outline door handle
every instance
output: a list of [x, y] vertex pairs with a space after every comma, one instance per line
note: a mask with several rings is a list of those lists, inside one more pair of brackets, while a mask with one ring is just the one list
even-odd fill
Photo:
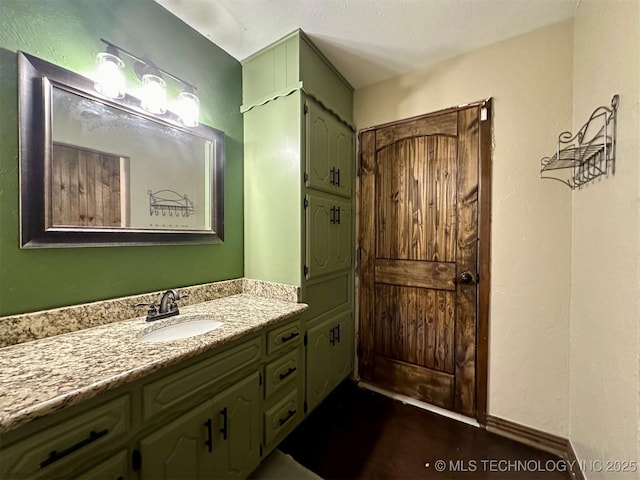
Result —
[[283, 380], [295, 372], [298, 369], [295, 367], [291, 367], [284, 373], [280, 373], [279, 375], [279, 379], [282, 380]]
[[223, 439], [227, 441], [228, 431], [228, 414], [227, 407], [224, 407], [220, 412], [223, 418], [223, 425], [220, 431], [223, 435]]
[[295, 409], [291, 409], [293, 410], [289, 410], [287, 414], [284, 418], [279, 419], [279, 425], [281, 426], [285, 424], [289, 419], [295, 415], [296, 411]]
[[101, 438], [108, 434], [109, 430], [105, 428], [105, 429], [98, 432], [92, 430], [89, 434], [89, 436], [75, 444], [59, 452], [55, 451], [50, 452], [49, 457], [44, 460], [40, 463], [40, 467], [43, 468], [62, 459], [72, 453]]
[[285, 337], [286, 336], [281, 337], [281, 342], [284, 343], [293, 339], [300, 335], [299, 332], [294, 332], [289, 335]]
[[469, 272], [462, 272], [454, 282], [454, 283], [467, 285], [469, 284], [476, 283], [474, 279], [474, 276]]
[[212, 454], [213, 448], [213, 439], [212, 424], [212, 420], [208, 419], [204, 424], [207, 429], [207, 439], [204, 443], [208, 448], [208, 452]]

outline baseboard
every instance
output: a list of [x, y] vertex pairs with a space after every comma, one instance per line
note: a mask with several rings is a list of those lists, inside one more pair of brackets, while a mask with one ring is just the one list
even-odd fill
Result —
[[555, 455], [565, 460], [570, 470], [571, 478], [577, 480], [585, 480], [571, 442], [566, 438], [558, 436], [491, 415], [487, 415], [486, 430], [496, 434], [547, 452]]
[[570, 472], [573, 479], [578, 480], [585, 480], [585, 477], [580, 467], [580, 464], [575, 451], [572, 444], [570, 440], [568, 440], [567, 452], [567, 456], [564, 460], [568, 461], [571, 468]]

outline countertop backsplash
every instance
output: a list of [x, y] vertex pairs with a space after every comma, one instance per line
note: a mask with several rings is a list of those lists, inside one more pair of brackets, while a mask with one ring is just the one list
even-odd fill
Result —
[[[158, 302], [163, 291], [147, 293], [77, 305], [69, 306], [29, 313], [0, 317], [0, 348], [21, 343], [125, 320], [146, 315], [145, 307], [135, 307], [136, 303]], [[242, 278], [226, 281], [176, 288], [180, 293], [189, 296], [179, 301], [179, 308], [221, 298], [244, 293], [254, 296], [296, 303], [301, 301], [300, 288], [295, 286], [266, 282], [251, 279]]]

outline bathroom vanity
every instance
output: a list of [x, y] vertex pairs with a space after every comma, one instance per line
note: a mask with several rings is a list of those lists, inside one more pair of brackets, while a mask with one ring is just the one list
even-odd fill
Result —
[[[244, 166], [244, 274], [263, 283], [244, 291], [247, 279], [224, 282], [231, 292], [213, 298], [188, 289], [190, 306], [180, 306], [181, 315], [149, 323], [129, 306], [154, 300], [149, 294], [106, 302], [96, 307], [80, 306], [69, 315], [4, 317], [0, 323], [0, 444], [0, 478], [21, 479], [84, 478], [88, 479], [245, 478], [353, 369], [354, 347], [353, 282], [355, 145], [353, 119], [353, 89], [301, 31], [296, 31], [243, 62]], [[212, 171], [190, 173], [189, 189], [205, 177], [204, 191], [215, 190], [206, 208], [205, 228], [187, 229], [176, 225], [146, 231], [136, 224], [91, 228], [56, 219], [44, 199], [51, 193], [41, 188], [43, 178], [56, 177], [33, 162], [28, 148], [21, 153], [23, 171], [22, 200], [23, 248], [210, 243], [223, 242], [223, 132], [206, 132], [202, 137]], [[21, 55], [22, 111], [39, 112], [42, 93], [32, 79], [51, 76], [50, 97], [73, 98], [67, 90], [91, 100], [93, 83], [74, 75], [75, 85], [64, 85], [74, 74], [31, 56]], [[170, 341], [153, 341], [160, 328], [188, 319], [196, 323], [223, 322], [204, 334]], [[159, 213], [155, 189], [138, 184], [135, 190], [148, 193], [152, 214]], [[295, 298], [264, 294], [275, 289], [295, 288]], [[191, 213], [190, 204], [179, 203], [171, 212]], [[155, 128], [167, 127], [164, 120], [145, 115]], [[43, 146], [23, 137], [23, 147]], [[81, 142], [61, 137], [60, 143], [77, 145]], [[116, 163], [125, 164], [131, 155], [122, 154]], [[45, 135], [53, 127], [45, 124], [38, 131]], [[97, 108], [117, 104], [101, 99]], [[62, 115], [54, 123], [61, 126], [69, 115]], [[161, 138], [177, 136], [160, 129]], [[163, 176], [177, 181], [173, 171]], [[114, 143], [102, 137], [91, 141]]]
[[[305, 384], [304, 343], [307, 336], [299, 317], [307, 305], [260, 297], [243, 293], [185, 307], [180, 316], [149, 323], [141, 317], [11, 346], [0, 349], [0, 380], [4, 397], [0, 401], [0, 478], [107, 478], [111, 479], [214, 478], [246, 478], [260, 462], [304, 417]], [[195, 315], [223, 321], [222, 326], [204, 334], [174, 341], [144, 342], [141, 337], [153, 330]]]

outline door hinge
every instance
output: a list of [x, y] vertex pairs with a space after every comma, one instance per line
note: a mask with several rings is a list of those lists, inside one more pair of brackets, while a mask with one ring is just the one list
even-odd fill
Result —
[[304, 172], [303, 177], [303, 179], [305, 183], [308, 182], [308, 173], [306, 172]]
[[303, 410], [305, 414], [307, 413], [308, 409], [308, 405], [306, 399], [303, 404]]
[[308, 275], [309, 271], [308, 267], [305, 265], [304, 264], [303, 271], [303, 272], [305, 276]]
[[263, 455], [263, 447], [261, 443], [259, 446], [259, 454], [261, 458]]
[[486, 107], [482, 107], [480, 113], [480, 120], [482, 121], [486, 121], [488, 118], [488, 110]]
[[303, 108], [303, 112], [305, 115], [308, 114], [308, 105], [305, 101]]
[[132, 453], [132, 467], [133, 471], [139, 471], [141, 468], [141, 454], [139, 450], [135, 448]]
[[305, 333], [303, 341], [304, 346], [306, 346], [308, 342], [308, 337], [306, 333]]
[[309, 205], [309, 203], [308, 199], [305, 198], [303, 202], [303, 205], [305, 209], [307, 209]]

